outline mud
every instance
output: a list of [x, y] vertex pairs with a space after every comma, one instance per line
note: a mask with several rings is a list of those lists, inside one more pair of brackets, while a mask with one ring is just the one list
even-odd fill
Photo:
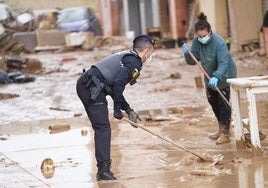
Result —
[[13, 98], [18, 97], [20, 96], [18, 94], [4, 93], [0, 93], [0, 100]]
[[[267, 151], [267, 138], [261, 141], [263, 156], [253, 156], [250, 147], [238, 152], [233, 138], [231, 144], [216, 145], [214, 141], [208, 140], [208, 135], [216, 131], [217, 125], [216, 120], [206, 99], [204, 88], [196, 87], [195, 78], [201, 76], [198, 67], [186, 65], [180, 49], [162, 50], [155, 50], [154, 60], [151, 64], [145, 65], [137, 84], [126, 88], [125, 95], [133, 108], [138, 111], [144, 121], [140, 122], [148, 129], [196, 153], [209, 155], [216, 158], [210, 162], [199, 162], [197, 157], [175, 147], [139, 128], [134, 128], [124, 121], [114, 120], [111, 114], [112, 138], [112, 170], [118, 180], [111, 182], [97, 182], [95, 177], [97, 170], [94, 155], [93, 131], [75, 91], [75, 83], [83, 68], [88, 68], [98, 59], [112, 53], [115, 49], [87, 52], [79, 52], [63, 54], [42, 54], [29, 55], [29, 57], [36, 58], [42, 62], [43, 72], [37, 75], [36, 81], [32, 83], [1, 85], [1, 92], [18, 95], [13, 98], [3, 97], [0, 101], [1, 118], [0, 123], [0, 187], [99, 187], [103, 188], [118, 187], [201, 187], [218, 187], [267, 187], [268, 174], [265, 170], [268, 164]], [[238, 67], [239, 76], [250, 76], [263, 75], [268, 73], [261, 58], [251, 57], [239, 54], [234, 56]], [[264, 133], [268, 133], [267, 122], [268, 104], [266, 95], [258, 96], [258, 112], [259, 126]], [[53, 167], [46, 174], [40, 167], [43, 161], [48, 158], [53, 161]], [[55, 125], [70, 125], [66, 128], [52, 134], [49, 128]], [[247, 116], [247, 104], [242, 100], [243, 117]], [[73, 61], [61, 61], [66, 56], [77, 59]], [[109, 109], [113, 107], [112, 101], [108, 97]]]
[[[266, 187], [268, 175], [264, 170], [268, 164], [267, 151], [267, 140], [261, 141], [265, 152], [263, 156], [253, 157], [249, 150], [242, 153], [237, 153], [234, 140], [229, 144], [218, 146], [215, 142], [208, 139], [208, 135], [215, 130], [215, 119], [209, 116], [210, 112], [206, 107], [198, 108], [187, 107], [175, 110], [182, 113], [174, 113], [169, 109], [163, 109], [167, 114], [157, 114], [157, 110], [144, 111], [142, 117], [152, 113], [156, 119], [166, 119], [161, 121], [144, 121], [145, 127], [166, 138], [193, 151], [201, 154], [205, 153], [216, 157], [213, 162], [199, 162], [197, 157], [177, 148], [147, 132], [139, 128], [134, 128], [126, 122], [112, 119], [112, 170], [118, 180], [111, 182], [107, 181], [97, 182], [95, 177], [97, 169], [94, 157], [93, 131], [86, 117], [78, 117], [66, 119], [42, 120], [34, 122], [25, 122], [0, 126], [0, 132], [10, 136], [7, 140], [0, 141], [1, 154], [0, 158], [1, 174], [1, 181], [0, 186], [12, 185], [16, 186], [58, 187], [74, 186], [83, 187], [218, 187], [259, 187]], [[68, 122], [71, 127], [70, 130], [54, 134], [50, 134], [51, 125], [64, 125]], [[55, 165], [45, 171], [40, 168], [45, 158], [51, 159]], [[194, 125], [189, 122], [194, 118], [198, 121]], [[267, 128], [262, 126], [263, 132], [268, 132]]]

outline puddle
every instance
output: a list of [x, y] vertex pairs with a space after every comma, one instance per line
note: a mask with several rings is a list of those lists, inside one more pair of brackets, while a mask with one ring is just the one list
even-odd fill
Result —
[[[1, 153], [0, 158], [0, 178], [5, 178], [0, 184], [1, 188], [7, 185], [17, 186], [58, 187], [136, 187], [198, 187], [202, 188], [210, 187], [214, 188], [237, 187], [266, 187], [268, 174], [264, 169], [268, 167], [267, 146], [267, 138], [262, 143], [265, 152], [263, 156], [254, 157], [247, 151], [243, 153], [237, 153], [234, 139], [230, 144], [217, 146], [215, 142], [208, 139], [208, 135], [216, 129], [216, 122], [209, 108], [203, 107], [183, 107], [181, 108], [172, 108], [141, 111], [142, 123], [149, 130], [186, 148], [199, 154], [207, 153], [212, 156], [222, 155], [223, 157], [220, 163], [206, 162], [199, 163], [196, 157], [168, 143], [141, 129], [132, 128], [127, 122], [111, 119], [112, 131], [112, 171], [118, 180], [111, 182], [107, 181], [97, 182], [95, 176], [97, 171], [94, 153], [93, 132], [87, 119], [80, 117], [66, 119], [26, 122], [1, 126], [0, 133], [10, 135], [6, 140], [0, 140]], [[267, 122], [267, 118], [263, 113], [267, 113], [266, 104], [260, 104], [261, 127], [267, 132], [263, 123]], [[51, 126], [60, 125], [68, 129], [51, 135], [50, 129], [59, 128]], [[53, 160], [53, 168], [47, 168], [46, 172], [41, 168], [43, 160], [50, 157], [50, 163], [46, 163], [52, 167]], [[148, 115], [152, 116], [150, 120], [145, 121]]]

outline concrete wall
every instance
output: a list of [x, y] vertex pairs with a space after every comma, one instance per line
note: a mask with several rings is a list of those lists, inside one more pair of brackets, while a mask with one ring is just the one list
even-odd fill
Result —
[[228, 0], [230, 16], [231, 32], [232, 39], [231, 46], [231, 50], [235, 51], [240, 50], [242, 49], [242, 45], [248, 44], [252, 41], [255, 41], [254, 42], [259, 40], [259, 33], [262, 23], [263, 18], [262, 7], [262, 0]]
[[17, 10], [36, 9], [52, 9], [57, 7], [62, 8], [66, 8], [78, 6], [87, 6], [93, 10], [94, 10], [95, 15], [99, 18], [101, 18], [101, 1], [99, 0], [4, 0], [3, 3], [7, 4], [12, 10], [15, 14], [17, 11]]
[[208, 19], [208, 22], [211, 24], [212, 30], [220, 35], [224, 38], [227, 38], [228, 36], [228, 23], [227, 8], [227, 4], [226, 0], [212, 0], [214, 1], [208, 0], [200, 0], [199, 3], [201, 12], [204, 12]]

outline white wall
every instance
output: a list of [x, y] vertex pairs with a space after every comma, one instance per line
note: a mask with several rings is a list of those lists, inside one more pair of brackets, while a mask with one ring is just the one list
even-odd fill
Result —
[[208, 21], [211, 25], [212, 30], [220, 35], [224, 38], [227, 38], [228, 36], [228, 29], [227, 4], [226, 0], [199, 0], [200, 10], [200, 12], [204, 12], [208, 19]]

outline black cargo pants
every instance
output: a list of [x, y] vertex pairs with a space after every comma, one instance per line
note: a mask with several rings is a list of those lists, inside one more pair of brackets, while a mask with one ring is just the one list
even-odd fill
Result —
[[[222, 130], [224, 134], [229, 134], [230, 125], [231, 119], [231, 109], [227, 103], [226, 105], [226, 103], [220, 94], [216, 91], [208, 87], [206, 89], [206, 93], [208, 101], [209, 102], [216, 117], [218, 122], [222, 127], [223, 130]], [[227, 100], [229, 101], [230, 97], [230, 88], [229, 86], [220, 90]]]
[[87, 114], [90, 121], [94, 130], [95, 151], [95, 155], [97, 163], [98, 164], [99, 164], [105, 161], [109, 161], [110, 163], [110, 153], [111, 147], [110, 149], [111, 139], [111, 129], [109, 119], [107, 103], [106, 96], [105, 92], [101, 92], [95, 101], [94, 102], [91, 98], [90, 91], [90, 87], [86, 87], [86, 86], [83, 82], [85, 76], [88, 76], [84, 73], [77, 81], [76, 87], [77, 93], [79, 97], [82, 102]]

